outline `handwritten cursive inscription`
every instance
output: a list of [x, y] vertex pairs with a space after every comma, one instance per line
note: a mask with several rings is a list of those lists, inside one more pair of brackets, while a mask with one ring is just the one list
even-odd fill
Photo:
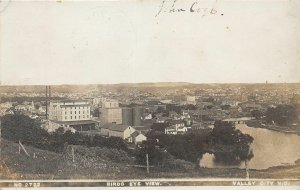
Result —
[[[179, 6], [178, 1], [179, 0], [162, 0], [162, 2], [160, 4], [158, 11], [155, 16], [156, 17], [164, 13], [169, 13], [167, 14], [175, 13], [186, 12], [191, 13], [195, 13], [202, 14], [202, 16], [204, 16], [208, 14], [217, 14], [217, 10], [213, 8], [205, 7], [201, 7], [201, 6], [200, 2], [196, 1], [192, 2], [191, 4], [186, 7]], [[221, 15], [223, 15], [222, 13]]]
[[4, 12], [9, 5], [11, 1], [12, 0], [8, 0], [4, 1], [0, 0], [0, 14]]

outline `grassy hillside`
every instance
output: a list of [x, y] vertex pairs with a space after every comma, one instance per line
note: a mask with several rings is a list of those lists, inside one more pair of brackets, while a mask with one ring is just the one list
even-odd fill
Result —
[[[121, 150], [95, 147], [89, 148], [78, 146], [73, 146], [75, 158], [75, 162], [73, 162], [71, 146], [66, 147], [63, 153], [56, 153], [49, 151], [42, 150], [28, 146], [25, 147], [30, 156], [29, 158], [22, 150], [20, 155], [18, 152], [18, 144], [2, 139], [0, 161], [0, 179], [87, 179], [134, 179], [157, 178], [241, 178], [245, 178], [245, 171], [240, 169], [212, 169], [204, 168], [196, 169], [194, 164], [181, 160], [170, 160], [169, 164], [166, 168], [160, 167], [150, 167], [150, 174], [146, 174], [146, 168], [134, 167], [134, 158], [130, 157], [127, 153]], [[256, 170], [250, 170], [250, 178], [291, 178], [300, 179], [300, 162], [293, 166], [285, 166], [275, 167], [260, 171]], [[36, 158], [32, 158], [35, 152]]]

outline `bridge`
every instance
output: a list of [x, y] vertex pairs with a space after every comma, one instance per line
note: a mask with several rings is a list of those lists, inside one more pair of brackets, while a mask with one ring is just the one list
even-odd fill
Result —
[[253, 117], [242, 117], [240, 118], [230, 118], [222, 120], [222, 121], [229, 122], [235, 124], [245, 124], [247, 120], [248, 121], [254, 119]]

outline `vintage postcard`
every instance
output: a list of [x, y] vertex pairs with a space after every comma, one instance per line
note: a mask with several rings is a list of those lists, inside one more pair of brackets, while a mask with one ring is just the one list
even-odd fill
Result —
[[10, 188], [103, 187], [119, 188], [130, 187], [171, 189], [176, 188], [273, 189], [300, 189], [300, 19], [300, 1], [296, 0], [108, 0], [78, 1], [72, 0], [40, 1], [0, 0], [0, 189]]

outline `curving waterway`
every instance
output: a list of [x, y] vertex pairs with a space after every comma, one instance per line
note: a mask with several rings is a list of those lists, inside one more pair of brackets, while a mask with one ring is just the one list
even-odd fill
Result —
[[[266, 169], [273, 166], [290, 165], [294, 164], [296, 160], [300, 159], [300, 136], [296, 134], [291, 134], [280, 132], [259, 128], [249, 127], [245, 124], [237, 124], [236, 128], [240, 130], [245, 134], [251, 135], [254, 139], [254, 140], [251, 146], [254, 156], [248, 163], [248, 167], [251, 169]], [[238, 165], [227, 165], [219, 164], [214, 162], [214, 155], [206, 153], [200, 161], [200, 166], [210, 168], [245, 168], [245, 163], [243, 162]]]

